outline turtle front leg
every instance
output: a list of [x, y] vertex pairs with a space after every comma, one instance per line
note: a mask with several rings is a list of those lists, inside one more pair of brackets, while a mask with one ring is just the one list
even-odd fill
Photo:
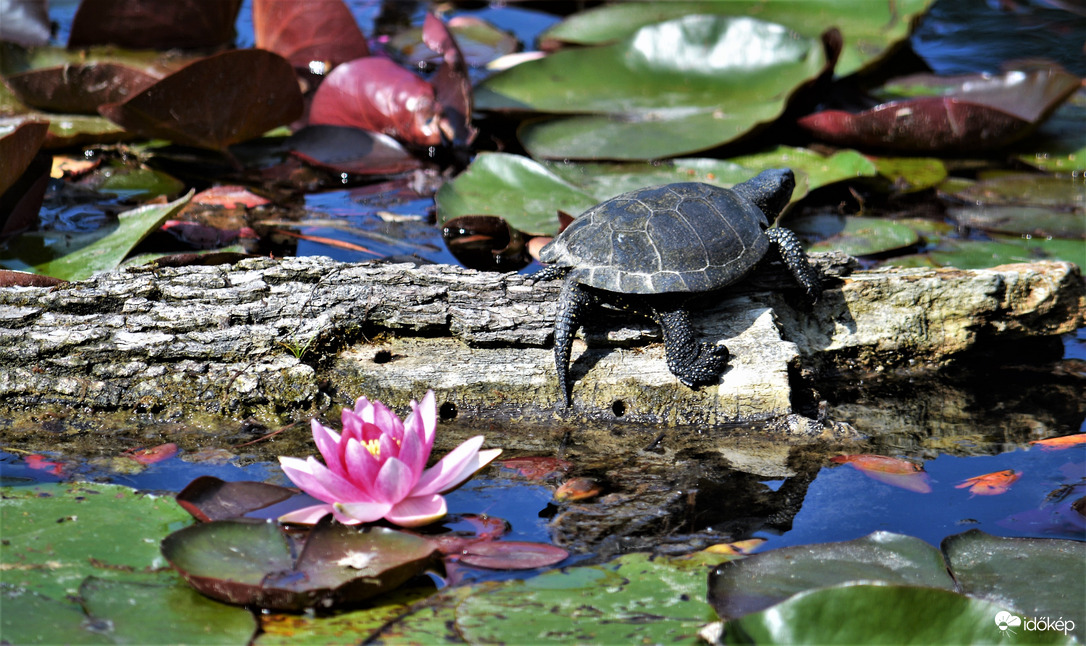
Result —
[[683, 383], [692, 388], [715, 382], [726, 366], [730, 354], [725, 346], [698, 342], [687, 311], [682, 305], [664, 308], [652, 307], [652, 318], [660, 325], [664, 338], [666, 358], [670, 371]]
[[571, 390], [568, 379], [573, 337], [581, 325], [580, 320], [581, 315], [597, 304], [597, 299], [572, 278], [567, 278], [563, 283], [559, 298], [554, 333], [554, 353], [559, 389], [567, 407], [571, 406]]
[[766, 235], [772, 244], [776, 247], [781, 258], [801, 286], [805, 289], [808, 299], [813, 303], [820, 297], [822, 290], [820, 274], [817, 268], [811, 264], [809, 259], [796, 235], [789, 229], [774, 226], [766, 231]]

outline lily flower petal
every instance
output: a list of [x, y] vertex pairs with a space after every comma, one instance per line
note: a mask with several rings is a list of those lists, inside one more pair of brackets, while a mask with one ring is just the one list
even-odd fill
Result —
[[370, 503], [364, 502], [353, 503], [345, 502], [331, 505], [333, 514], [339, 522], [350, 525], [375, 521], [384, 517], [392, 509], [392, 504], [375, 502]]
[[374, 486], [372, 492], [377, 500], [394, 504], [409, 496], [419, 477], [419, 473], [413, 473], [407, 465], [397, 458], [393, 457], [384, 462], [378, 475], [374, 482]]
[[342, 476], [347, 476], [339, 451], [340, 435], [313, 418], [311, 425], [314, 440], [328, 468]]
[[434, 494], [426, 496], [414, 496], [407, 498], [395, 505], [384, 517], [390, 522], [405, 527], [416, 527], [431, 523], [445, 516], [447, 512], [446, 502], [443, 496]]
[[347, 473], [352, 482], [363, 483], [370, 483], [376, 478], [381, 466], [380, 461], [365, 447], [356, 439], [352, 438], [346, 442], [344, 452], [344, 460], [346, 464]]
[[399, 448], [398, 458], [407, 465], [410, 470], [415, 474], [420, 475], [425, 470], [426, 463], [429, 458], [429, 452], [424, 445], [424, 441], [409, 422], [405, 427], [403, 439]]
[[495, 458], [502, 452], [499, 448], [480, 452], [479, 448], [484, 440], [484, 436], [475, 436], [460, 445], [423, 473], [411, 495], [425, 495], [444, 492], [453, 489]]
[[296, 458], [280, 457], [280, 462], [285, 474], [305, 492], [314, 497], [325, 502], [348, 501], [372, 501], [373, 497], [370, 493], [354, 485], [347, 479], [336, 474], [312, 457], [307, 458], [304, 462]]
[[278, 518], [279, 523], [287, 523], [311, 525], [316, 523], [322, 518], [330, 513], [334, 513], [332, 504], [321, 504], [298, 509], [283, 515]]

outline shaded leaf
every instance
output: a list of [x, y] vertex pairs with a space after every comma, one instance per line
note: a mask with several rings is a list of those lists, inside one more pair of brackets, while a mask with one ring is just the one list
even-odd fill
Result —
[[[828, 65], [820, 43], [791, 32], [781, 26], [749, 18], [694, 15], [645, 27], [614, 45], [558, 52], [538, 61], [529, 61], [488, 78], [476, 88], [476, 105], [479, 109], [570, 113], [574, 116], [524, 123], [517, 133], [526, 149], [535, 157], [554, 158], [640, 160], [665, 158], [713, 148], [746, 136], [779, 117], [792, 93], [824, 72]], [[759, 51], [758, 57], [739, 52]]]
[[854, 581], [879, 581], [897, 584], [925, 586], [947, 590], [955, 589], [939, 551], [921, 539], [887, 532], [875, 532], [864, 537], [849, 541], [780, 548], [721, 564], [710, 574], [708, 599], [722, 619], [731, 619], [768, 608], [793, 595], [805, 591]]
[[24, 102], [36, 108], [56, 112], [79, 114], [96, 114], [99, 105], [123, 100], [156, 82], [163, 75], [152, 75], [145, 72], [119, 63], [104, 62], [85, 64], [69, 64], [64, 66], [33, 70], [5, 77], [7, 82]]
[[530, 262], [526, 253], [524, 236], [501, 218], [493, 216], [461, 216], [446, 221], [442, 229], [442, 235], [449, 250], [458, 261], [470, 268], [482, 270], [516, 270]]
[[732, 0], [725, 2], [712, 0], [697, 2], [670, 1], [656, 2], [619, 3], [597, 7], [574, 14], [540, 35], [544, 48], [552, 48], [558, 43], [596, 45], [616, 41], [628, 36], [644, 26], [692, 14], [757, 15], [760, 19], [781, 24], [810, 38], [817, 38], [828, 25], [835, 25], [843, 35], [844, 43], [837, 69], [837, 75], [844, 76], [874, 65], [891, 53], [898, 43], [908, 38], [916, 22], [931, 4], [931, 0], [909, 0], [893, 3], [862, 0], [805, 0], [801, 2], [776, 2]]
[[442, 61], [432, 80], [436, 99], [441, 106], [442, 114], [441, 126], [446, 136], [454, 145], [467, 146], [473, 141], [478, 132], [472, 124], [473, 102], [473, 93], [465, 59], [456, 40], [446, 24], [432, 14], [428, 12], [424, 21], [422, 36], [424, 43], [442, 57]]
[[337, 67], [324, 79], [313, 98], [309, 119], [310, 125], [327, 125], [348, 126], [385, 134], [405, 142], [419, 146], [436, 146], [442, 142], [439, 127], [440, 109], [432, 85], [386, 58], [366, 57], [353, 60]]
[[481, 541], [466, 545], [458, 557], [459, 562], [476, 567], [506, 570], [523, 570], [554, 566], [569, 557], [569, 552], [551, 544], [516, 541]]
[[[281, 56], [258, 49], [223, 52], [194, 62], [122, 102], [99, 106], [100, 113], [129, 130], [148, 137], [159, 137], [184, 145], [221, 150], [232, 144], [256, 137], [271, 129], [295, 120], [302, 114], [302, 98], [293, 69]], [[216, 92], [207, 92], [208, 87], [216, 87]]]
[[308, 164], [336, 172], [364, 175], [381, 174], [393, 174], [421, 168], [422, 162], [406, 150], [400, 143], [390, 136], [353, 127], [328, 125], [310, 125], [293, 134], [287, 142], [292, 154]]
[[20, 177], [31, 163], [45, 139], [49, 124], [48, 122], [24, 121], [9, 128], [0, 126], [0, 195], [4, 194]]
[[1070, 619], [1076, 624], [1072, 635], [1081, 641], [1086, 635], [1086, 625], [1077, 619], [1086, 605], [1086, 588], [1081, 584], [1086, 578], [1086, 542], [1056, 539], [995, 537], [976, 529], [944, 539], [941, 548], [949, 566], [962, 591], [966, 594], [1009, 605], [1011, 609], [1029, 618]]
[[1028, 236], [1051, 237], [1086, 240], [1086, 211], [1073, 212], [1047, 207], [1000, 205], [982, 205], [947, 209], [947, 213], [959, 226], [1003, 233], [1015, 233]]
[[0, 126], [0, 163], [0, 238], [4, 238], [35, 227], [39, 220], [39, 213], [49, 181], [52, 158], [47, 154], [39, 152], [47, 133], [48, 123], [24, 121], [9, 131]]
[[357, 528], [334, 523], [327, 517], [310, 532], [300, 555], [295, 559], [291, 540], [276, 523], [247, 519], [219, 520], [189, 527], [168, 536], [162, 543], [162, 553], [192, 586], [209, 596], [229, 603], [284, 610], [299, 610], [310, 607], [328, 608], [359, 601], [395, 588], [430, 566], [436, 548], [431, 542], [414, 534], [378, 527]]
[[201, 476], [189, 483], [176, 497], [177, 503], [201, 522], [206, 522], [243, 516], [249, 512], [264, 508], [287, 499], [295, 495], [296, 491], [291, 489], [261, 482], [229, 482], [210, 476]]
[[251, 613], [244, 609], [230, 607], [213, 601], [184, 585], [155, 585], [140, 583], [112, 581], [89, 576], [80, 587], [80, 598], [86, 612], [111, 640], [111, 643], [150, 644], [161, 642], [166, 634], [171, 643], [186, 644], [206, 643], [213, 634], [215, 643], [244, 645], [249, 643], [258, 627], [257, 621]]
[[256, 46], [277, 53], [296, 67], [309, 69], [311, 62], [323, 63], [329, 70], [344, 62], [370, 55], [366, 40], [353, 15], [343, 0], [308, 0], [304, 3], [293, 0], [253, 0], [252, 12]]
[[111, 44], [134, 49], [209, 48], [230, 43], [234, 37], [234, 24], [243, 0], [176, 0], [166, 3], [149, 3], [144, 0], [82, 0], [72, 22], [68, 45], [69, 49], [101, 44]]
[[[883, 584], [846, 584], [838, 586], [806, 591], [770, 608], [726, 623], [728, 643], [822, 644], [832, 643], [967, 644], [998, 642], [1001, 632], [993, 619], [1007, 608], [1002, 604], [972, 599], [948, 590]], [[1062, 634], [1018, 631], [1012, 638], [1018, 643], [1070, 643]]]

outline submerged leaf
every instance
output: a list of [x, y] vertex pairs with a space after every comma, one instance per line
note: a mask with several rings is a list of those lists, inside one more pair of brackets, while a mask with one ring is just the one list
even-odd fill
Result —
[[919, 493], [931, 493], [931, 487], [928, 478], [921, 465], [907, 460], [878, 455], [865, 454], [835, 456], [832, 461], [839, 464], [848, 464], [870, 477], [881, 482]]
[[970, 492], [974, 495], [996, 495], [1004, 493], [1021, 477], [1021, 472], [1013, 470], [1003, 470], [969, 478], [954, 486], [959, 489], [968, 487]]

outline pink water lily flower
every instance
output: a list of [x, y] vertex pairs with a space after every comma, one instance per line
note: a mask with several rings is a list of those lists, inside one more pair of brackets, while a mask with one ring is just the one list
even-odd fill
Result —
[[313, 524], [330, 512], [343, 524], [367, 523], [383, 518], [394, 524], [407, 527], [425, 525], [443, 517], [448, 510], [442, 494], [457, 487], [500, 454], [500, 449], [480, 451], [484, 438], [477, 436], [465, 441], [429, 469], [425, 468], [433, 446], [437, 420], [434, 394], [429, 390], [420, 405], [412, 400], [412, 411], [403, 422], [382, 403], [359, 398], [353, 411], [345, 408], [342, 413], [342, 435], [313, 419], [312, 426], [314, 440], [324, 460], [324, 464], [313, 458], [279, 457], [284, 473], [303, 491], [324, 503], [290, 512], [279, 519], [283, 522]]

